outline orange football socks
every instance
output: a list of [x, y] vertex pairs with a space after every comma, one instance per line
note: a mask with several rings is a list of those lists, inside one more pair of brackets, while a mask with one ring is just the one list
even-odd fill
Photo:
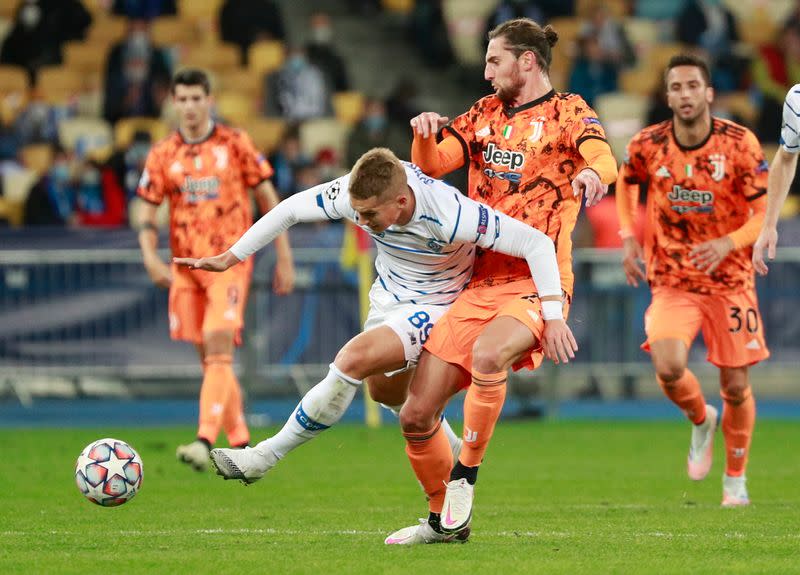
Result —
[[413, 469], [429, 500], [429, 510], [434, 513], [441, 513], [445, 495], [446, 485], [453, 463], [451, 447], [441, 426], [441, 421], [437, 421], [435, 427], [423, 433], [403, 432], [406, 442], [406, 452], [411, 463]]
[[726, 448], [726, 475], [731, 476], [742, 476], [745, 472], [756, 415], [755, 401], [749, 385], [744, 393], [744, 400], [736, 402], [723, 392], [721, 395], [724, 402], [722, 421], [722, 427]]
[[467, 467], [474, 467], [480, 465], [492, 435], [504, 403], [506, 392], [507, 371], [490, 374], [484, 374], [472, 369], [472, 383], [467, 392], [464, 404], [464, 415], [463, 446], [459, 458], [460, 463]]
[[701, 424], [705, 419], [706, 412], [705, 407], [706, 403], [704, 398], [698, 381], [694, 374], [688, 369], [685, 369], [683, 376], [668, 386], [661, 378], [657, 377], [658, 382], [666, 396], [682, 410], [695, 425]]

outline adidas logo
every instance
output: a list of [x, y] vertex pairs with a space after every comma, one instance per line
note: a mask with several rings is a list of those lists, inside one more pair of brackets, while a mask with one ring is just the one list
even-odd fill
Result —
[[753, 339], [745, 345], [745, 348], [751, 350], [757, 350], [761, 348], [761, 346], [758, 340], [757, 339]]
[[669, 171], [666, 167], [662, 165], [656, 172], [656, 175], [663, 178], [670, 178], [672, 177], [670, 172]]

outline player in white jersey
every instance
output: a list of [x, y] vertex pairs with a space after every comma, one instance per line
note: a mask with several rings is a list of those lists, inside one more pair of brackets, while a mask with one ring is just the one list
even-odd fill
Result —
[[775, 258], [778, 238], [777, 225], [781, 208], [787, 196], [796, 171], [800, 149], [800, 84], [796, 84], [790, 89], [785, 97], [779, 147], [770, 166], [768, 178], [767, 209], [761, 232], [753, 248], [752, 261], [757, 272], [761, 275], [765, 275], [769, 272], [764, 260], [764, 249], [770, 260]]
[[[348, 175], [297, 194], [285, 200], [257, 222], [227, 252], [210, 258], [175, 258], [175, 263], [211, 271], [224, 271], [262, 248], [295, 223], [348, 218], [368, 232], [377, 244], [376, 266], [378, 276], [370, 292], [370, 311], [362, 333], [350, 340], [338, 353], [326, 377], [305, 395], [280, 432], [251, 449], [213, 449], [210, 456], [220, 476], [252, 483], [260, 478], [289, 452], [340, 420], [363, 380], [367, 380], [372, 397], [398, 413], [405, 399], [409, 377], [408, 368], [416, 362], [433, 323], [442, 315], [471, 278], [475, 246], [526, 259], [541, 297], [561, 295], [560, 279], [553, 242], [537, 230], [460, 194], [457, 189], [423, 174], [415, 165], [398, 160], [389, 149], [375, 148], [362, 156]], [[577, 348], [573, 335], [563, 319], [561, 300], [542, 306], [546, 323], [544, 345], [547, 356], [564, 362]], [[450, 431], [454, 451], [460, 450], [460, 440]]]

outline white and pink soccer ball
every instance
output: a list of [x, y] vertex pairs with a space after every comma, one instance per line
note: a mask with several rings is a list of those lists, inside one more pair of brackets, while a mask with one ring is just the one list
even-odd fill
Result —
[[78, 488], [85, 497], [96, 504], [109, 507], [121, 505], [134, 497], [141, 487], [143, 476], [143, 464], [140, 456], [130, 445], [123, 441], [111, 438], [104, 438], [89, 444], [77, 458], [75, 477]]

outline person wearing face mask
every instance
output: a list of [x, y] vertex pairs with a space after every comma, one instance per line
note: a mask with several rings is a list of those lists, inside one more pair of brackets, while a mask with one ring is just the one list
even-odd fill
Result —
[[32, 188], [26, 200], [24, 210], [24, 226], [64, 226], [74, 221], [75, 217], [75, 196], [71, 155], [62, 148], [55, 148], [53, 164], [50, 169]]
[[333, 111], [330, 89], [321, 70], [310, 62], [303, 47], [291, 47], [283, 67], [266, 77], [264, 93], [267, 97], [263, 108], [268, 116], [280, 116], [291, 121], [300, 121], [332, 115]]
[[111, 124], [124, 117], [139, 116], [157, 117], [168, 92], [170, 72], [165, 55], [161, 50], [152, 45], [149, 35], [149, 23], [144, 20], [130, 20], [126, 38], [112, 48], [108, 58], [106, 69], [104, 108], [104, 116]]
[[347, 91], [350, 85], [345, 62], [333, 46], [333, 26], [329, 15], [324, 12], [316, 12], [311, 15], [309, 22], [310, 32], [310, 39], [306, 45], [306, 51], [309, 61], [320, 69], [325, 74], [328, 84], [334, 92]]
[[346, 152], [346, 165], [352, 166], [362, 154], [374, 147], [387, 147], [401, 157], [407, 154], [410, 144], [410, 139], [406, 134], [406, 130], [402, 130], [390, 123], [387, 115], [385, 102], [378, 98], [369, 98], [365, 104], [364, 116], [351, 132], [348, 138]]
[[3, 43], [0, 52], [0, 63], [24, 67], [33, 81], [37, 70], [41, 66], [61, 64], [62, 60], [61, 53], [61, 45], [66, 41], [84, 38], [86, 31], [91, 23], [91, 16], [78, 0], [25, 0], [19, 4], [15, 14], [13, 27]]

